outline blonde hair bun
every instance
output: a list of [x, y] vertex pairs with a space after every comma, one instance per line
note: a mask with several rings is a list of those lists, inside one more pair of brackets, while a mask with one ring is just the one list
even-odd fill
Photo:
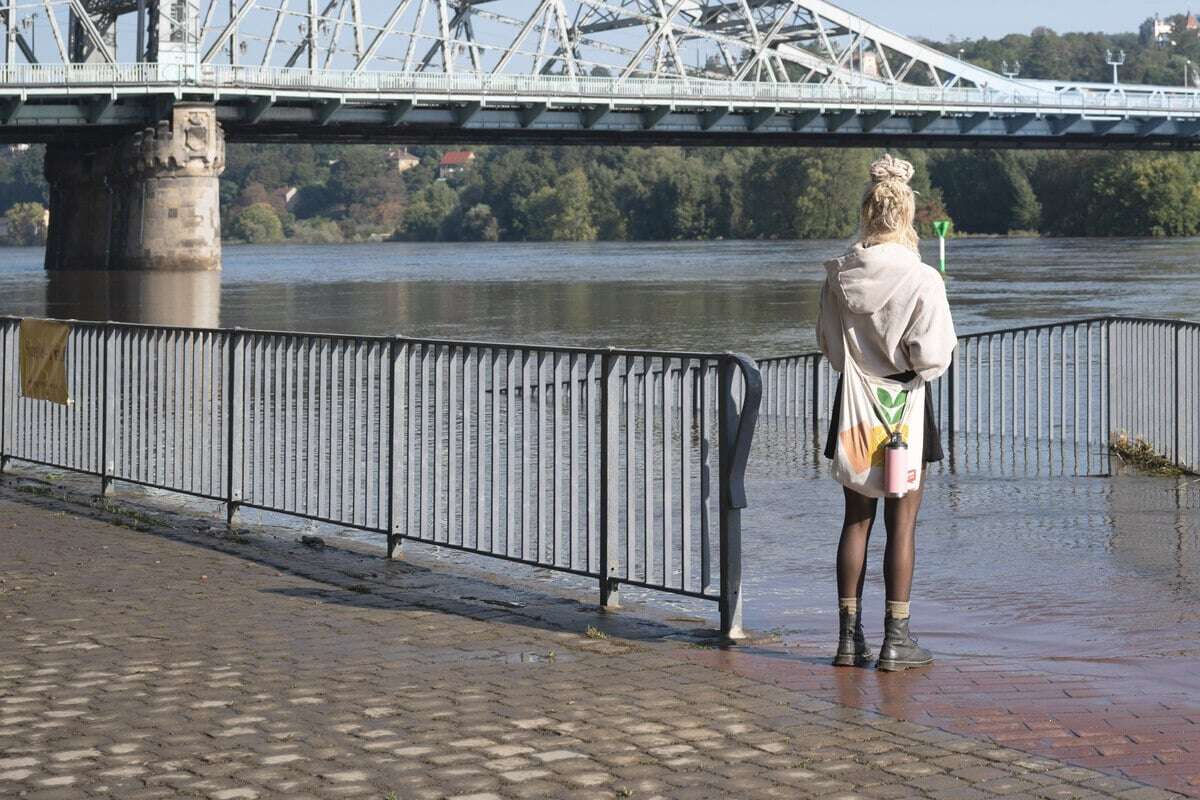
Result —
[[907, 161], [895, 158], [891, 154], [886, 154], [881, 158], [870, 165], [870, 173], [873, 183], [878, 184], [890, 181], [896, 181], [907, 185], [911, 180], [915, 171], [913, 165]]

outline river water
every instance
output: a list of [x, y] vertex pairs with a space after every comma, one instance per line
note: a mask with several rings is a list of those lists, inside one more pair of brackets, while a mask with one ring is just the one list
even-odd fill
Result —
[[[649, 244], [379, 244], [338, 246], [229, 247], [223, 275], [62, 275], [46, 278], [38, 250], [0, 249], [0, 313], [195, 325], [422, 336], [499, 341], [747, 352], [757, 357], [812, 350], [822, 263], [845, 246], [838, 242], [716, 242]], [[1200, 487], [1196, 479], [1020, 477], [944, 473], [931, 480], [920, 527], [914, 626], [938, 652], [1064, 663], [1075, 671], [1151, 669], [1160, 680], [1200, 686], [1189, 667], [1200, 655]], [[1200, 319], [1200, 241], [977, 239], [952, 242], [948, 288], [960, 333], [1109, 314]], [[840, 515], [840, 489], [824, 477], [820, 462], [807, 456], [785, 471], [760, 461], [752, 467], [745, 527], [747, 625], [776, 632], [800, 646], [822, 647], [837, 623], [832, 566]], [[872, 545], [867, 604], [869, 618], [882, 616], [882, 529]], [[759, 435], [763, 447], [779, 446], [769, 425]], [[541, 580], [572, 580], [529, 569], [526, 574]], [[680, 602], [679, 610], [695, 614], [697, 606]]]
[[[0, 312], [64, 317], [367, 334], [394, 334], [555, 344], [640, 346], [665, 349], [742, 350], [757, 358], [812, 349], [822, 261], [841, 252], [841, 242], [711, 242], [652, 244], [375, 244], [332, 246], [228, 247], [223, 274], [126, 276], [115, 280], [100, 274], [45, 276], [39, 249], [0, 249]], [[1028, 322], [1107, 314], [1200, 316], [1200, 241], [975, 239], [952, 242], [949, 290], [960, 330], [968, 332]], [[926, 244], [927, 261], [935, 257], [936, 247]]]

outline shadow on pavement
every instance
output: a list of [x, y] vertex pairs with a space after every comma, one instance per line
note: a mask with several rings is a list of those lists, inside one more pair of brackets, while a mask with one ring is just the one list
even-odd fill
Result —
[[720, 644], [716, 630], [687, 627], [663, 618], [652, 609], [634, 604], [610, 612], [572, 596], [568, 589], [553, 591], [514, 582], [502, 575], [439, 562], [433, 569], [419, 556], [406, 555], [406, 560], [388, 560], [364, 545], [345, 540], [325, 541], [317, 548], [306, 546], [294, 536], [252, 527], [228, 529], [221, 520], [194, 516], [120, 498], [100, 498], [75, 488], [22, 475], [0, 475], [0, 497], [15, 503], [81, 516], [196, 547], [210, 549], [329, 587], [278, 591], [312, 600], [367, 609], [431, 611], [476, 620], [527, 626], [548, 631], [585, 633], [592, 627], [595, 640], [613, 638], [644, 642], [666, 640], [697, 644]]

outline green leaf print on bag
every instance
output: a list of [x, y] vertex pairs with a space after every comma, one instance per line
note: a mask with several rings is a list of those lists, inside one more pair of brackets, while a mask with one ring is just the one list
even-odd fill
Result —
[[909, 395], [909, 391], [901, 391], [893, 395], [880, 386], [877, 390], [877, 396], [880, 402], [886, 422], [893, 425], [898, 424], [902, 419]]

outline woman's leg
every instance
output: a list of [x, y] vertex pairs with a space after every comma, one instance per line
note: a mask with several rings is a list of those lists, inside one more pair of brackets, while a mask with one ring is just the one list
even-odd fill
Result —
[[877, 501], [845, 488], [845, 516], [838, 551], [837, 576], [839, 596], [839, 645], [833, 661], [834, 666], [867, 666], [875, 657], [867, 645], [861, 622], [861, 597], [866, 569], [867, 546], [878, 505]]
[[902, 498], [889, 498], [885, 500], [884, 519], [887, 536], [884, 560], [886, 599], [893, 602], [909, 602], [915, 562], [915, 530], [917, 518], [923, 495], [923, 481], [922, 488], [908, 493]]
[[848, 488], [844, 488], [845, 502], [845, 516], [838, 550], [837, 575], [839, 598], [861, 597], [866, 569], [867, 546], [877, 510], [878, 501], [860, 494]]
[[888, 672], [929, 665], [933, 660], [932, 652], [919, 646], [909, 632], [909, 603], [915, 560], [915, 526], [923, 494], [919, 488], [898, 499], [885, 500], [884, 518], [887, 534], [884, 568], [887, 604], [884, 625], [884, 640], [880, 650], [878, 668]]

